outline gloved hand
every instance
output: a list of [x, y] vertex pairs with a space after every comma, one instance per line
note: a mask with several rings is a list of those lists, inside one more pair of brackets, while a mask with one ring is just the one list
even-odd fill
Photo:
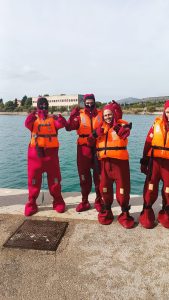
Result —
[[146, 176], [148, 173], [148, 169], [149, 161], [149, 157], [144, 157], [140, 159], [140, 163], [141, 165], [140, 168], [142, 174], [143, 172]]
[[67, 122], [65, 118], [60, 114], [58, 114], [57, 122], [59, 122], [62, 127], [65, 127], [67, 124]]
[[130, 134], [130, 128], [125, 126], [123, 126], [119, 124], [118, 124], [114, 126], [114, 129], [118, 136], [122, 139], [126, 139]]
[[95, 146], [96, 142], [96, 140], [94, 136], [92, 135], [94, 134], [90, 134], [88, 138], [87, 137], [88, 146], [93, 147]]
[[54, 120], [58, 120], [58, 115], [52, 115], [54, 114], [50, 115], [51, 118], [52, 116]]
[[129, 128], [131, 131], [132, 127], [132, 122], [129, 123], [124, 125], [123, 127], [125, 128]]
[[116, 124], [113, 128], [116, 133], [118, 134], [119, 131], [122, 126], [120, 125], [122, 124]]
[[37, 110], [36, 109], [34, 110], [29, 114], [27, 118], [28, 122], [34, 122], [37, 118], [36, 114], [37, 116]]
[[31, 132], [32, 131], [34, 123], [37, 118], [36, 115], [37, 111], [35, 110], [31, 112], [27, 117], [25, 121], [25, 125], [27, 129], [28, 128]]
[[70, 116], [72, 119], [75, 118], [80, 115], [80, 108], [78, 106], [76, 107], [71, 111]]
[[99, 127], [95, 130], [92, 132], [93, 137], [96, 138], [102, 136], [104, 133], [104, 128], [102, 128], [101, 126]]

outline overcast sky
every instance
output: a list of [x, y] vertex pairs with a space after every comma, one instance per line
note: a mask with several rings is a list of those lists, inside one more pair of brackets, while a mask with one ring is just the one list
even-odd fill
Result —
[[98, 101], [107, 101], [129, 97], [141, 97], [169, 95], [169, 0], [58, 0], [0, 0], [0, 96], [4, 101], [22, 98], [25, 94], [29, 97], [47, 94], [53, 95], [62, 93], [75, 94], [94, 93]]

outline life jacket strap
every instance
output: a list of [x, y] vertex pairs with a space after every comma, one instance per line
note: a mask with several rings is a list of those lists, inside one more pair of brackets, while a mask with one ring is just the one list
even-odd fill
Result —
[[45, 124], [39, 124], [38, 127], [38, 131], [42, 130], [41, 129], [41, 127], [50, 127], [52, 125], [49, 123]]
[[89, 137], [89, 134], [82, 134], [78, 136], [82, 138]]
[[153, 149], [162, 150], [164, 150], [169, 151], [169, 148], [160, 146], [152, 146]]
[[51, 141], [52, 137], [56, 137], [59, 135], [57, 134], [35, 134], [34, 136], [36, 144], [37, 144], [37, 140], [39, 137], [48, 138], [51, 143]]
[[110, 150], [125, 150], [128, 148], [126, 147], [103, 147], [99, 148], [96, 148], [97, 151], [102, 151], [107, 150], [105, 151]]
[[57, 134], [37, 134], [37, 137], [43, 137], [47, 138], [52, 137], [57, 137]]

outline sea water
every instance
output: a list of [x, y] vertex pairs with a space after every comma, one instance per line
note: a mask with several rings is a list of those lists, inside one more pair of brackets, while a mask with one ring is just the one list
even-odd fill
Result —
[[[30, 131], [24, 127], [25, 116], [4, 115], [0, 115], [0, 188], [12, 188], [27, 189], [27, 149], [30, 139]], [[141, 195], [143, 190], [145, 175], [140, 173], [140, 164], [139, 162], [142, 155], [145, 139], [150, 128], [156, 116], [150, 115], [124, 115], [123, 118], [129, 122], [132, 122], [132, 128], [129, 140], [128, 149], [130, 157], [131, 185], [131, 193]], [[77, 136], [76, 131], [66, 132], [66, 129], [61, 129], [58, 136], [60, 145], [59, 154], [60, 163], [62, 178], [62, 191], [67, 192], [80, 191], [78, 173], [77, 174], [76, 155], [76, 142]], [[47, 188], [47, 179], [45, 173], [44, 180], [44, 188]]]

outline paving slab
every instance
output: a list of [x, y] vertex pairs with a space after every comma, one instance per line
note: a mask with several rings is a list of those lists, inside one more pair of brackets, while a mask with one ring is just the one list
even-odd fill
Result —
[[[39, 206], [39, 212], [30, 219], [47, 220], [69, 220], [69, 225], [63, 238], [56, 252], [50, 251], [29, 250], [4, 248], [3, 245], [12, 233], [22, 224], [25, 219], [23, 215], [23, 208], [27, 195], [27, 191], [5, 190], [0, 189], [0, 196], [0, 268], [1, 272], [0, 283], [0, 299], [4, 300], [13, 299], [32, 300], [36, 299], [41, 300], [45, 299], [58, 300], [83, 300], [141, 299], [151, 300], [158, 299], [167, 300], [169, 297], [169, 262], [168, 258], [169, 248], [169, 231], [158, 224], [154, 229], [147, 230], [138, 225], [137, 220], [142, 207], [142, 197], [138, 196], [131, 197], [132, 207], [131, 212], [136, 221], [136, 227], [130, 230], [124, 229], [117, 221], [117, 216], [120, 211], [116, 201], [115, 202], [112, 209], [116, 218], [111, 225], [105, 226], [98, 223], [97, 218], [97, 212], [93, 208], [89, 212], [79, 213], [75, 213], [75, 207], [80, 198], [80, 193], [65, 193], [63, 195], [68, 207], [64, 214], [58, 214], [51, 209], [51, 199], [47, 192], [45, 195], [45, 200], [44, 204]], [[154, 207], [156, 214], [161, 209], [161, 201], [160, 197]], [[90, 200], [93, 205], [94, 196], [92, 193]], [[38, 201], [41, 202], [41, 196]]]

